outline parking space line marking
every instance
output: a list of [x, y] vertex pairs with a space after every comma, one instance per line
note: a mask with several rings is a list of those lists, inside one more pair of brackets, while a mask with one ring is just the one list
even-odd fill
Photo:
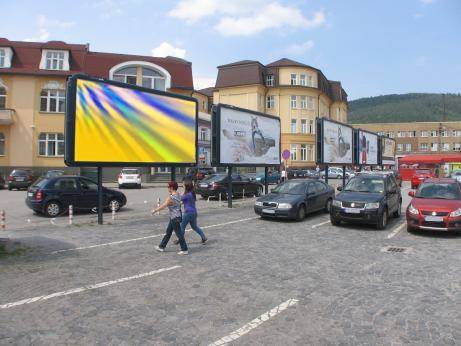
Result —
[[400, 231], [406, 224], [406, 222], [403, 222], [403, 223], [396, 227], [387, 237], [387, 239], [390, 239], [397, 235]]
[[243, 326], [230, 334], [208, 345], [211, 346], [219, 346], [226, 345], [231, 342], [239, 338], [248, 333], [259, 326], [263, 323], [274, 317], [281, 312], [285, 310], [289, 307], [294, 305], [298, 303], [298, 299], [289, 299], [281, 304], [248, 323]]
[[174, 267], [163, 268], [156, 270], [131, 276], [109, 281], [80, 287], [64, 291], [53, 293], [52, 294], [39, 296], [18, 301], [1, 305], [0, 304], [0, 309], [7, 309], [18, 306], [48, 300], [53, 298], [65, 296], [108, 286], [128, 281], [142, 278], [155, 275], [164, 272], [176, 269], [181, 268], [181, 266], [172, 266]]
[[319, 227], [326, 224], [330, 223], [330, 220], [324, 222], [311, 226], [312, 229]]
[[[114, 245], [121, 244], [143, 240], [160, 237], [164, 237], [164, 234], [156, 234], [158, 235], [144, 236], [146, 237], [135, 238], [118, 241], [87, 246], [58, 250], [52, 252], [49, 254], [57, 254], [66, 252], [83, 250], [101, 247]], [[211, 225], [201, 227], [202, 229], [206, 229], [216, 227], [238, 223], [256, 219], [260, 217], [251, 217], [253, 218], [248, 218], [236, 220], [231, 221], [223, 223]], [[191, 231], [191, 228], [185, 230], [187, 232]]]

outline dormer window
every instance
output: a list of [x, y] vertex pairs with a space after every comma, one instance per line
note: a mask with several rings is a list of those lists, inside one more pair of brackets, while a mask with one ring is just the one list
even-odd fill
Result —
[[48, 50], [44, 49], [42, 52], [42, 59], [40, 65], [40, 69], [48, 70], [65, 71], [69, 71], [69, 52], [62, 50]]
[[6, 64], [5, 63], [6, 54], [4, 49], [0, 49], [0, 67], [2, 67]]
[[0, 47], [0, 68], [11, 68], [11, 62], [13, 54], [13, 52], [11, 48], [9, 47]]

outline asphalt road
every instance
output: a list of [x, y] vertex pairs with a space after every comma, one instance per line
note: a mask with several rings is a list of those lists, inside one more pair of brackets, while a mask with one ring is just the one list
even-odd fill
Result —
[[[18, 255], [0, 259], [0, 344], [31, 344], [38, 345], [61, 344], [86, 345], [92, 344], [207, 345], [362, 345], [455, 345], [461, 343], [461, 266], [460, 237], [448, 234], [407, 234], [403, 218], [393, 219], [385, 231], [376, 231], [373, 227], [348, 225], [337, 227], [330, 225], [327, 213], [311, 214], [301, 223], [257, 219], [251, 208], [252, 200], [246, 200], [230, 210], [211, 202], [201, 209], [199, 221], [210, 241], [202, 246], [196, 233], [187, 232], [191, 255], [177, 256], [178, 246], [170, 244], [164, 254], [153, 250], [160, 241], [167, 219], [165, 214], [153, 216], [141, 215], [101, 226], [86, 224], [71, 227], [43, 226], [4, 231], [5, 235], [21, 243], [25, 250]], [[403, 247], [405, 252], [387, 252], [387, 247]]]

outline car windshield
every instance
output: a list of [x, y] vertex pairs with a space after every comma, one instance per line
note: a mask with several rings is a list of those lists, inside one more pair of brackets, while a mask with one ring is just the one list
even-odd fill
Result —
[[223, 179], [227, 177], [227, 175], [223, 174], [217, 174], [210, 176], [210, 177], [203, 180], [202, 182], [205, 183], [210, 183], [223, 180]]
[[305, 194], [306, 190], [306, 184], [303, 182], [296, 182], [290, 181], [292, 182], [286, 182], [280, 185], [279, 185], [270, 192], [274, 193], [287, 194], [300, 195]]
[[423, 183], [417, 191], [415, 197], [419, 198], [434, 199], [438, 199], [457, 200], [461, 199], [460, 190], [457, 183]]
[[42, 189], [48, 184], [49, 180], [50, 179], [43, 178], [39, 178], [38, 180], [33, 183], [32, 187], [36, 187]]
[[431, 171], [429, 170], [416, 170], [416, 174], [431, 174]]
[[134, 169], [125, 169], [121, 171], [123, 172], [121, 173], [129, 175], [134, 175], [138, 174], [138, 170]]
[[13, 170], [11, 174], [13, 176], [27, 176], [29, 173], [27, 171], [23, 170]]
[[62, 171], [48, 171], [46, 174], [47, 177], [57, 177], [63, 175], [64, 172]]
[[375, 193], [384, 193], [384, 181], [383, 179], [368, 177], [362, 175], [357, 177], [352, 178], [345, 187], [344, 191], [356, 192]]

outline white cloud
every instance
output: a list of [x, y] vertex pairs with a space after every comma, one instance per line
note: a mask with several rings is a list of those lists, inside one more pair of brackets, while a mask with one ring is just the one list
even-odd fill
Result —
[[299, 44], [293, 44], [286, 48], [284, 52], [288, 55], [298, 56], [302, 55], [306, 53], [314, 47], [314, 41], [310, 40], [307, 41]]
[[186, 54], [186, 50], [181, 48], [175, 47], [169, 43], [167, 42], [163, 42], [157, 47], [152, 49], [151, 51], [153, 56], [160, 57], [172, 56], [180, 58], [185, 58]]
[[194, 77], [194, 88], [197, 90], [210, 87], [214, 87], [216, 82], [216, 77], [212, 77], [196, 76], [198, 77]]
[[169, 13], [170, 16], [184, 20], [189, 24], [197, 22], [201, 19], [212, 16], [219, 17], [218, 23], [214, 28], [224, 36], [250, 36], [261, 32], [268, 29], [279, 29], [283, 27], [300, 28], [304, 29], [317, 27], [326, 23], [326, 19], [324, 10], [320, 10], [314, 13], [311, 19], [306, 18], [300, 10], [296, 7], [283, 5], [278, 2], [267, 3], [261, 0], [236, 0], [232, 1], [220, 0], [181, 0]]
[[50, 37], [50, 32], [53, 29], [68, 29], [74, 26], [76, 22], [62, 21], [54, 19], [50, 19], [45, 16], [41, 14], [37, 16], [37, 35], [29, 38], [26, 38], [25, 41], [39, 41], [37, 42], [47, 41]]

